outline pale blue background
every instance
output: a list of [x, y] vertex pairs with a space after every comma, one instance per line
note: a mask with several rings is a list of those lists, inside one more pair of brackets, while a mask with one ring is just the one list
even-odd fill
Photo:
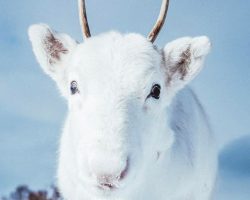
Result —
[[[30, 24], [41, 22], [47, 23], [55, 29], [69, 34], [81, 42], [81, 31], [78, 21], [77, 0], [48, 0], [38, 1], [33, 0], [14, 1], [0, 0], [0, 196], [6, 194], [18, 184], [27, 184], [34, 188], [47, 188], [54, 180], [56, 161], [56, 152], [59, 135], [67, 108], [64, 100], [60, 97], [55, 85], [42, 71], [35, 60], [27, 35], [27, 29]], [[220, 160], [220, 170], [218, 182], [216, 199], [235, 200], [250, 200], [250, 133], [249, 129], [250, 121], [250, 22], [250, 0], [172, 0], [167, 18], [167, 22], [156, 43], [162, 47], [169, 41], [182, 36], [191, 36], [206, 35], [210, 37], [213, 44], [213, 49], [207, 60], [205, 68], [200, 75], [192, 84], [210, 116], [211, 120], [221, 153]], [[129, 0], [125, 1], [119, 0], [87, 0], [88, 13], [91, 30], [94, 35], [113, 29], [123, 32], [136, 32], [147, 35], [157, 16], [161, 0]]]

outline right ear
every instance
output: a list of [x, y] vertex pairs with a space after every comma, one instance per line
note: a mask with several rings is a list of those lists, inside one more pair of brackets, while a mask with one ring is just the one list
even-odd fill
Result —
[[165, 46], [163, 51], [164, 53], [164, 57], [166, 73], [167, 77], [166, 78], [166, 84], [169, 90], [175, 93], [182, 88], [198, 75], [201, 70], [203, 66], [203, 63], [207, 55], [210, 51], [211, 45], [209, 38], [205, 36], [201, 36], [199, 37], [193, 37], [195, 38], [188, 37], [180, 38], [173, 41], [169, 43]]
[[69, 36], [65, 34], [61, 34], [54, 31], [46, 24], [37, 24], [30, 26], [28, 31], [29, 37], [32, 44], [33, 50], [38, 62], [46, 73], [48, 74], [59, 84], [65, 76], [65, 71], [68, 59], [77, 44], [75, 40], [74, 40]]

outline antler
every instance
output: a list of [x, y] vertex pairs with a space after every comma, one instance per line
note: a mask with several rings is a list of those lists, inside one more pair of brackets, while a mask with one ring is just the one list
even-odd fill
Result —
[[91, 37], [91, 35], [88, 23], [86, 11], [85, 0], [78, 0], [79, 14], [80, 22], [82, 30], [83, 35], [85, 39]]
[[[153, 43], [157, 37], [165, 21], [169, 4], [169, 0], [163, 0], [158, 18], [153, 28], [149, 34], [147, 39]], [[80, 23], [82, 28], [82, 31], [84, 38], [88, 38], [92, 36], [91, 35], [88, 23], [86, 11], [85, 0], [78, 0], [79, 12]]]
[[148, 40], [152, 42], [153, 43], [157, 37], [165, 21], [165, 19], [166, 17], [169, 4], [169, 0], [163, 0], [162, 3], [159, 15], [157, 20], [153, 28], [149, 34], [148, 36]]

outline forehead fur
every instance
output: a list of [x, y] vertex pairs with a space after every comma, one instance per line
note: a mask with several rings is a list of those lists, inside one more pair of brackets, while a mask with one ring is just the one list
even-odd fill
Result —
[[94, 85], [98, 88], [102, 88], [106, 86], [110, 88], [110, 83], [114, 89], [114, 87], [125, 88], [128, 90], [133, 85], [134, 89], [136, 85], [139, 87], [147, 82], [150, 77], [159, 70], [161, 60], [161, 56], [154, 47], [151, 42], [147, 41], [147, 39], [138, 34], [127, 34], [123, 35], [116, 32], [110, 32], [89, 39], [78, 46], [72, 58], [71, 72], [79, 74], [77, 76], [85, 82]]

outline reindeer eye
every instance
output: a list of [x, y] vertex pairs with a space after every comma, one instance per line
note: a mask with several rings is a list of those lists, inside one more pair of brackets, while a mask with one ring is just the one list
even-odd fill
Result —
[[149, 97], [154, 97], [152, 98], [159, 99], [160, 98], [160, 94], [161, 86], [159, 84], [155, 84], [155, 86], [154, 84], [149, 95]]
[[70, 86], [71, 94], [74, 95], [74, 94], [79, 92], [77, 85], [77, 82], [76, 81], [72, 81]]

